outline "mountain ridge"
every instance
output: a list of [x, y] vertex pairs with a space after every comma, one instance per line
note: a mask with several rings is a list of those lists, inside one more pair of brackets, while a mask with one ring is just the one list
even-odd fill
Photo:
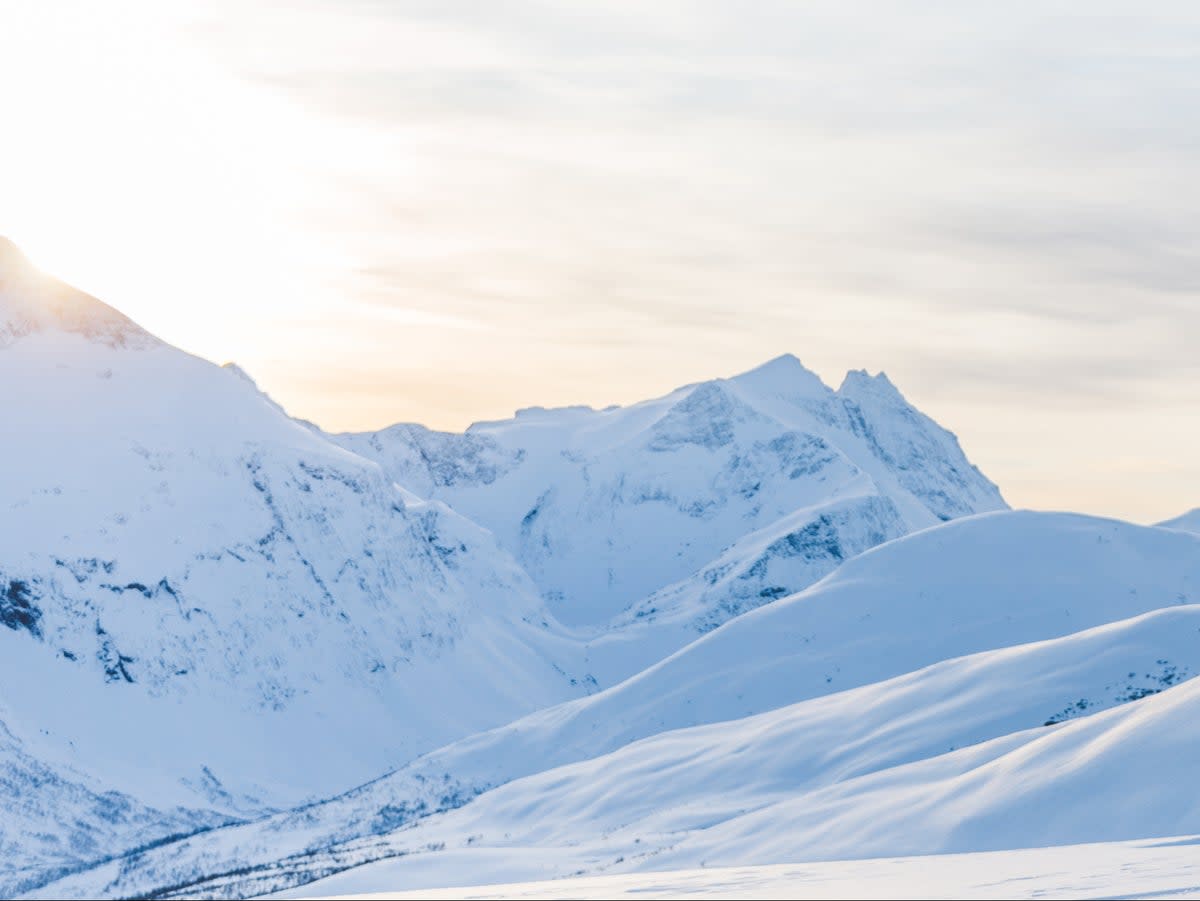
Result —
[[0, 236], [0, 347], [33, 333], [50, 330], [76, 334], [115, 347], [146, 348], [158, 346], [162, 343], [127, 316], [100, 300], [37, 270], [18, 247], [7, 238]]
[[[512, 419], [475, 423], [462, 432], [437, 432], [415, 424], [397, 424], [376, 432], [331, 434], [330, 439], [379, 463], [397, 481], [423, 496], [439, 497], [491, 531], [531, 574], [556, 616], [573, 627], [598, 627], [670, 584], [699, 573], [740, 537], [805, 507], [850, 496], [877, 495], [895, 505], [905, 532], [971, 513], [1007, 508], [997, 488], [967, 460], [954, 436], [914, 409], [887, 379], [866, 378], [872, 390], [848, 376], [844, 397], [827, 386], [792, 355], [783, 355], [737, 376], [693, 383], [656, 398], [623, 407], [520, 410]], [[645, 559], [641, 547], [650, 536], [667, 547], [655, 560]]]
[[[1184, 722], [1194, 707], [1200, 546], [1186, 516], [1153, 529], [1095, 517], [1009, 510], [998, 488], [969, 461], [955, 435], [919, 411], [884, 373], [850, 370], [834, 390], [791, 354], [624, 407], [530, 408], [453, 433], [402, 422], [377, 432], [332, 435], [291, 416], [234, 363], [221, 368], [162, 343], [109, 306], [41, 275], [0, 242], [0, 383], [20, 384], [5, 412], [14, 435], [0, 483], [0, 743], [0, 894], [242, 896], [293, 886], [389, 856], [388, 872], [441, 874], [507, 856], [516, 875], [529, 854], [550, 854], [547, 873], [743, 861], [798, 853], [780, 824], [804, 822], [803, 839], [830, 855], [853, 853], [858, 835], [876, 852], [1012, 843], [1012, 807], [988, 787], [1013, 773], [1038, 783], [1030, 804], [1056, 797], [1053, 772], [1104, 794], [1087, 768], [1063, 769], [1076, 736], [1115, 749], [1107, 773], [1146, 752], [1165, 766], [1190, 733], [1159, 747], [1136, 724]], [[1093, 809], [1060, 797], [1044, 839], [1088, 838]], [[962, 782], [972, 801], [941, 808], [936, 829], [912, 818]], [[1181, 807], [1138, 828], [1200, 830], [1200, 819]], [[812, 803], [837, 822], [827, 840], [805, 809]], [[1128, 783], [1164, 796], [1153, 773]]]

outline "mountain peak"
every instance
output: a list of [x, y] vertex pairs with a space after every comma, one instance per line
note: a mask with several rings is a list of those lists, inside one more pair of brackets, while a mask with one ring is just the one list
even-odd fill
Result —
[[755, 368], [735, 376], [730, 380], [741, 386], [762, 393], [794, 395], [799, 394], [808, 394], [823, 396], [831, 393], [829, 389], [816, 374], [804, 366], [796, 356], [790, 353], [786, 353], [771, 359]]
[[16, 244], [6, 237], [0, 235], [0, 292], [6, 292], [38, 278], [40, 274]]
[[791, 353], [784, 353], [774, 357], [742, 374], [744, 376], [759, 374], [771, 374], [783, 377], [796, 374], [813, 374], [803, 364], [800, 359]]
[[855, 398], [869, 395], [878, 398], [887, 398], [903, 403], [907, 403], [900, 391], [882, 370], [872, 377], [865, 368], [848, 371], [837, 393], [844, 397]]
[[11, 239], [0, 236], [0, 348], [30, 334], [51, 331], [74, 333], [111, 347], [143, 347], [155, 345], [158, 341], [126, 316], [96, 298], [39, 271]]
[[28, 261], [17, 245], [8, 238], [4, 236], [0, 235], [0, 270], [6, 269], [13, 264], [28, 265]]

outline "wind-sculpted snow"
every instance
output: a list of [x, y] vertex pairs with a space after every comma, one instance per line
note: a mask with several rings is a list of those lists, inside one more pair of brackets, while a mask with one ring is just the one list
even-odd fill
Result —
[[[47, 890], [118, 895], [169, 891], [235, 898], [307, 881], [371, 859], [404, 855], [419, 870], [445, 848], [460, 868], [479, 858], [456, 855], [490, 847], [522, 848], [566, 861], [559, 874], [609, 867], [618, 856], [651, 868], [681, 836], [780, 800], [1035, 728], [1083, 717], [1170, 688], [1200, 672], [1200, 536], [1064, 514], [999, 513], [961, 520], [869, 550], [814, 587], [737, 618], [652, 668], [604, 692], [529, 715], [515, 723], [463, 740], [331, 802], [166, 846]], [[439, 868], [430, 885], [452, 878]]]
[[[835, 393], [792, 357], [783, 357], [740, 376], [684, 387], [665, 397], [624, 408], [520, 411], [511, 421], [473, 424], [464, 434], [434, 433], [416, 426], [398, 426], [376, 433], [333, 436], [342, 445], [379, 462], [402, 485], [440, 499], [491, 530], [533, 577], [556, 616], [575, 626], [603, 627], [630, 608], [646, 609], [647, 598], [726, 564], [728, 547], [763, 529], [784, 533], [781, 520], [816, 505], [871, 497], [893, 509], [888, 527], [880, 529], [878, 506], [864, 505], [866, 519], [852, 528], [883, 540], [954, 517], [1005, 507], [997, 489], [967, 461], [953, 436], [913, 409], [886, 379], [853, 372]], [[748, 606], [743, 595], [706, 592], [708, 607], [695, 615], [712, 627]], [[833, 568], [813, 567], [813, 579]]]

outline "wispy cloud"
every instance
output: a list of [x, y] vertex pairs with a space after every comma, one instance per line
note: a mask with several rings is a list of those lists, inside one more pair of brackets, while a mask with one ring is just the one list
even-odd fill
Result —
[[[1148, 459], [1140, 446], [1170, 441], [1181, 458], [1200, 459], [1200, 426], [1178, 423], [1196, 383], [1200, 320], [1200, 172], [1194, 164], [1200, 145], [1200, 8], [1189, 2], [932, 2], [532, 0], [302, 0], [217, 1], [194, 7], [182, 38], [276, 117], [239, 117], [237, 138], [260, 167], [293, 210], [262, 216], [316, 252], [305, 305], [259, 354], [250, 340], [231, 346], [293, 410], [334, 427], [366, 427], [405, 417], [450, 427], [533, 403], [626, 401], [792, 350], [832, 382], [848, 367], [886, 368], [919, 403], [954, 426], [983, 467], [1019, 502], [1059, 506], [1057, 500], [1141, 516], [1166, 515], [1200, 480], [1146, 497], [1056, 492], [1069, 473], [1100, 472], [1108, 458]], [[322, 378], [302, 377], [300, 361], [319, 360]], [[218, 134], [222, 106], [210, 104]]]

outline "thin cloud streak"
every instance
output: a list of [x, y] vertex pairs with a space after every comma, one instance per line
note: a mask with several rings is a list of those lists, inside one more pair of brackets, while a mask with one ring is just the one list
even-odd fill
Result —
[[[255, 333], [180, 325], [173, 339], [209, 356], [234, 356], [292, 411], [332, 428], [370, 428], [407, 418], [454, 429], [532, 404], [624, 403], [793, 351], [832, 384], [849, 368], [885, 369], [916, 403], [959, 433], [972, 457], [1019, 503], [1159, 519], [1200, 502], [1200, 466], [1181, 474], [1148, 448], [1171, 447], [1170, 459], [1200, 460], [1200, 417], [1188, 416], [1200, 342], [1199, 118], [1187, 114], [1200, 101], [1200, 8], [1186, 2], [820, 2], [661, 2], [342, 0], [218, 2], [191, 7], [179, 39], [254, 101], [256, 114], [236, 119], [244, 169], [261, 168], [277, 205], [256, 215], [277, 225], [283, 246], [314, 248], [288, 277], [306, 288], [295, 310], [259, 287], [272, 279], [265, 262], [251, 295], [221, 302], [257, 310]], [[1105, 483], [1106, 460], [1134, 460], [1120, 478], [1143, 482], [1144, 493]], [[286, 123], [290, 144], [267, 127]], [[218, 134], [223, 106], [210, 104]], [[261, 322], [278, 323], [265, 342]]]

